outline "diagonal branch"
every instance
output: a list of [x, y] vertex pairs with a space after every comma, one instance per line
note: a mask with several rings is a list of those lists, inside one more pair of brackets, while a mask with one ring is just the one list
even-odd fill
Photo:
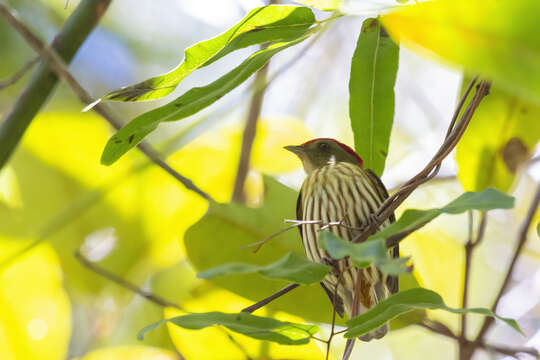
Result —
[[483, 98], [489, 94], [490, 84], [488, 81], [482, 81], [477, 85], [475, 94], [469, 103], [458, 122], [457, 120], [469, 94], [476, 83], [477, 78], [474, 78], [469, 85], [461, 99], [455, 111], [446, 135], [445, 140], [430, 162], [417, 175], [401, 186], [399, 190], [386, 199], [373, 216], [373, 220], [366, 229], [356, 236], [352, 242], [364, 242], [368, 237], [376, 232], [381, 224], [392, 215], [397, 207], [419, 186], [435, 177], [439, 170], [442, 162], [450, 153], [455, 147], [465, 131], [475, 111]]
[[[7, 6], [0, 4], [0, 15], [4, 17], [12, 27], [16, 29], [27, 42], [39, 55], [42, 60], [50, 69], [43, 67], [47, 73], [49, 77], [53, 76], [56, 80], [55, 74], [66, 82], [84, 104], [89, 104], [95, 101], [73, 76], [69, 71], [65, 62], [55, 50], [54, 44], [52, 48], [44, 43], [41, 39], [31, 32], [29, 28], [17, 18]], [[142, 142], [137, 146], [149, 159], [168, 173], [181, 183], [188, 189], [196, 193], [207, 200], [212, 200], [209, 194], [198, 187], [189, 179], [180, 174], [173, 169], [164, 161], [161, 158], [157, 151], [147, 143]], [[39, 88], [43, 86], [41, 81], [34, 81], [27, 90], [21, 96], [15, 106], [15, 109], [10, 113], [0, 129], [0, 143], [1, 145], [3, 136], [10, 139], [14, 136], [13, 131], [9, 124], [13, 123], [23, 122], [19, 115], [19, 111], [26, 111], [18, 108], [25, 105], [19, 100], [26, 97], [27, 93], [32, 91], [35, 87]], [[14, 144], [12, 140], [4, 145], [0, 146], [0, 167], [7, 161], [9, 156], [26, 129], [26, 127], [35, 115], [52, 90], [52, 85], [39, 105], [30, 113], [26, 113], [28, 124], [23, 128], [19, 128], [19, 136]], [[118, 118], [113, 115], [109, 107], [105, 104], [99, 103], [93, 109], [108, 121], [111, 125], [117, 129], [121, 127], [122, 123]]]
[[[30, 123], [51, 94], [58, 81], [58, 77], [45, 64], [41, 64], [26, 89], [18, 98], [12, 110], [4, 118], [0, 128], [0, 169], [6, 164]], [[83, 0], [77, 7], [53, 42], [51, 46], [63, 60], [69, 63], [79, 48], [97, 24], [109, 6], [111, 0]], [[27, 40], [28, 37], [34, 37], [30, 29], [21, 22], [6, 5], [0, 3], [0, 15]]]
[[248, 174], [252, 148], [256, 134], [257, 128], [257, 123], [261, 112], [265, 91], [267, 80], [267, 76], [269, 63], [267, 63], [256, 73], [254, 81], [254, 90], [249, 107], [248, 115], [243, 133], [240, 157], [234, 185], [232, 200], [236, 202], [245, 203], [245, 198], [244, 185]]
[[[532, 221], [540, 202], [540, 184], [539, 184], [526, 216], [520, 227], [518, 234], [518, 242], [504, 280], [491, 308], [494, 311], [497, 307], [504, 293], [507, 289], [511, 279], [512, 274], [520, 254], [527, 240], [527, 234]], [[482, 342], [484, 339], [486, 333], [494, 323], [492, 318], [486, 318], [476, 338], [475, 343]]]

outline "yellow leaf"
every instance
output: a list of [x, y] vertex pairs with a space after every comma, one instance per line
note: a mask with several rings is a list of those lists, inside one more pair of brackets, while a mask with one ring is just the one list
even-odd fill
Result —
[[[66, 358], [71, 330], [71, 308], [68, 297], [63, 288], [63, 278], [58, 258], [50, 246], [46, 245], [41, 245], [19, 259], [11, 265], [0, 272], [0, 352], [2, 360], [34, 359], [47, 360], [60, 360]], [[0, 252], [9, 253], [18, 247], [20, 240], [16, 240], [0, 237]]]
[[493, 79], [495, 83], [529, 101], [540, 105], [540, 38], [536, 36], [538, 27], [538, 13], [540, 13], [540, 3], [536, 0], [503, 1], [495, 0], [472, 1], [468, 0], [437, 0], [420, 2], [403, 7], [382, 17], [385, 27], [395, 41], [404, 43], [421, 52], [435, 54], [445, 60], [463, 67], [471, 73], [478, 73]]
[[81, 358], [75, 358], [78, 360], [154, 360], [179, 360], [179, 357], [170, 351], [143, 345], [130, 345], [126, 346], [119, 346], [99, 349], [92, 351]]

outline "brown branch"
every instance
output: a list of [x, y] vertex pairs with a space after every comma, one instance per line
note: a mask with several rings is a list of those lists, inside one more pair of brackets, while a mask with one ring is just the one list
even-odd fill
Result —
[[1, 90], [14, 84], [18, 81], [30, 70], [39, 62], [39, 57], [34, 57], [34, 58], [28, 61], [23, 67], [10, 77], [2, 81], [0, 81], [0, 90]]
[[276, 299], [282, 296], [300, 286], [300, 285], [295, 283], [291, 283], [285, 287], [274, 294], [248, 307], [241, 310], [243, 312], [252, 313], [258, 309], [263, 307], [271, 302]]
[[[452, 181], [457, 179], [457, 177], [454, 173], [454, 175], [441, 175], [434, 177], [430, 180], [430, 184], [432, 184], [434, 182], [439, 182]], [[401, 185], [397, 185], [389, 189], [388, 190], [389, 193], [392, 193], [396, 191], [400, 188], [406, 184], [399, 184]]]
[[102, 268], [93, 263], [85, 257], [77, 250], [74, 254], [75, 257], [83, 266], [101, 276], [111, 281], [124, 288], [141, 296], [151, 302], [163, 307], [172, 307], [177, 309], [181, 311], [185, 311], [181, 306], [168, 300], [161, 297], [150, 292], [146, 291], [142, 289], [138, 286], [109, 271]]
[[386, 199], [373, 216], [373, 221], [359, 234], [352, 240], [355, 242], [361, 242], [365, 240], [379, 229], [379, 224], [381, 224], [393, 214], [395, 210], [417, 187], [435, 177], [439, 170], [442, 162], [450, 153], [454, 149], [467, 127], [476, 109], [479, 105], [482, 99], [489, 93], [490, 83], [486, 81], [481, 81], [477, 87], [475, 94], [462, 115], [459, 122], [456, 121], [466, 100], [476, 81], [474, 77], [461, 99], [457, 107], [446, 134], [445, 140], [430, 162], [415, 176], [407, 182], [395, 193]]
[[508, 347], [488, 344], [483, 341], [479, 342], [475, 342], [466, 340], [461, 340], [459, 336], [456, 335], [445, 325], [439, 322], [433, 321], [429, 321], [416, 324], [425, 328], [434, 333], [453, 339], [457, 341], [463, 341], [465, 346], [467, 346], [473, 349], [477, 347], [483, 349], [487, 351], [492, 351], [507, 355], [514, 356], [519, 353], [526, 353], [537, 357], [540, 356], [540, 353], [533, 348], [521, 347]]
[[246, 201], [245, 196], [244, 185], [248, 174], [252, 148], [256, 134], [257, 128], [257, 123], [261, 112], [266, 86], [268, 69], [269, 63], [266, 63], [261, 69], [257, 71], [254, 81], [254, 90], [249, 107], [248, 115], [243, 133], [240, 157], [233, 191], [232, 200], [236, 202], [243, 203]]
[[[539, 184], [526, 216], [520, 227], [518, 234], [517, 245], [502, 285], [495, 299], [495, 301], [491, 308], [492, 311], [495, 311], [504, 293], [507, 289], [511, 279], [512, 274], [520, 254], [527, 240], [527, 234], [533, 218], [540, 202], [540, 184]], [[485, 318], [482, 326], [476, 338], [475, 342], [482, 342], [486, 333], [494, 323], [492, 318]]]
[[[73, 76], [69, 71], [65, 61], [57, 54], [55, 50], [46, 44], [38, 37], [23, 23], [19, 20], [7, 6], [0, 4], [0, 13], [8, 22], [27, 42], [39, 55], [41, 59], [57, 76], [65, 81], [84, 104], [90, 104], [95, 101]], [[153, 162], [164, 170], [185, 186], [188, 189], [198, 194], [202, 197], [208, 200], [212, 200], [209, 194], [200, 189], [189, 179], [180, 174], [173, 169], [164, 161], [160, 157], [157, 151], [147, 143], [141, 142], [137, 147]], [[114, 128], [118, 129], [122, 126], [122, 122], [116, 117], [112, 113], [109, 107], [102, 103], [98, 103], [93, 109], [110, 123]]]

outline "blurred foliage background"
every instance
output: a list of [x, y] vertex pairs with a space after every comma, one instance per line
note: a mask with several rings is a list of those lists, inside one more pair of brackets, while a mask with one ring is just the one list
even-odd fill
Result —
[[[177, 309], [159, 307], [84, 268], [72, 255], [77, 250], [97, 265], [176, 303], [187, 312], [217, 311], [236, 312], [253, 302], [214, 283], [197, 279], [192, 261], [205, 263], [204, 252], [233, 256], [251, 250], [236, 247], [235, 240], [199, 248], [195, 259], [186, 258], [186, 247], [193, 250], [198, 244], [184, 243], [184, 234], [208, 211], [208, 202], [186, 189], [134, 149], [109, 168], [100, 164], [100, 155], [113, 129], [98, 115], [81, 112], [82, 106], [67, 86], [62, 83], [32, 123], [11, 161], [0, 173], [0, 359], [180, 359], [180, 353], [187, 359], [321, 359], [324, 347], [314, 342], [304, 346], [290, 347], [262, 342], [215, 328], [195, 332], [168, 325], [148, 334], [142, 343], [135, 334], [149, 323], [180, 313]], [[297, 190], [304, 177], [300, 162], [281, 148], [317, 137], [332, 137], [354, 144], [348, 116], [348, 75], [356, 40], [365, 16], [397, 3], [390, 1], [348, 1], [346, 7], [358, 16], [336, 19], [313, 44], [307, 42], [276, 55], [269, 64], [271, 84], [266, 91], [246, 185], [249, 207], [259, 207], [263, 201], [263, 173]], [[477, 190], [478, 178], [517, 197], [515, 209], [490, 212], [486, 236], [473, 258], [469, 306], [489, 306], [504, 277], [519, 227], [540, 178], [540, 163], [534, 149], [540, 134], [537, 107], [516, 97], [511, 100], [496, 86], [468, 128], [461, 147], [444, 162], [439, 177], [418, 189], [399, 209], [442, 206], [466, 190]], [[229, 0], [128, 1], [114, 0], [100, 24], [78, 52], [69, 70], [96, 97], [175, 67], [187, 46], [224, 31], [263, 1]], [[395, 114], [386, 168], [382, 178], [389, 190], [406, 181], [427, 163], [441, 143], [461, 89], [462, 70], [401, 47], [395, 94]], [[161, 125], [148, 140], [168, 156], [166, 161], [221, 203], [231, 199], [250, 93], [249, 81], [208, 108], [180, 122]], [[420, 285], [439, 292], [449, 306], [461, 307], [467, 215], [439, 217], [402, 243], [401, 255], [412, 257], [415, 277]], [[540, 244], [533, 228], [512, 278], [512, 289], [504, 295], [497, 310], [500, 315], [517, 318], [527, 337], [521, 337], [506, 326], [497, 324], [489, 334], [489, 342], [540, 348]], [[454, 341], [413, 325], [392, 332], [380, 341], [357, 344], [353, 358], [390, 359], [455, 359], [457, 348]], [[50, 42], [79, 1], [47, 0], [7, 0], [42, 38]], [[5, 21], [0, 21], [0, 79], [8, 78], [36, 55]], [[213, 80], [243, 60], [253, 49], [242, 49], [186, 78], [173, 93], [177, 95]], [[294, 217], [295, 192], [278, 194], [271, 205], [273, 223], [260, 228], [253, 241], [261, 240], [279, 227], [281, 219]], [[528, 144], [531, 158], [512, 175], [505, 169], [499, 148], [515, 135]], [[149, 103], [113, 103], [114, 110], [125, 122], [165, 100]], [[7, 114], [30, 75], [0, 91], [0, 114]], [[459, 316], [432, 310], [427, 315], [457, 330]], [[299, 315], [279, 312], [280, 302], [259, 314], [301, 322]], [[298, 312], [322, 321], [329, 316], [329, 304]], [[304, 309], [305, 294], [293, 292], [281, 301]], [[292, 232], [272, 246], [299, 247], [298, 234]], [[529, 114], [527, 120], [507, 115], [508, 103]], [[218, 222], [204, 234], [218, 238], [225, 226]], [[477, 332], [481, 317], [470, 316], [469, 329]], [[305, 291], [320, 297], [321, 304], [325, 296], [316, 285]], [[500, 356], [480, 351], [475, 358], [484, 359]], [[345, 343], [338, 339], [334, 349], [336, 358]], [[533, 224], [540, 220], [537, 212]]]

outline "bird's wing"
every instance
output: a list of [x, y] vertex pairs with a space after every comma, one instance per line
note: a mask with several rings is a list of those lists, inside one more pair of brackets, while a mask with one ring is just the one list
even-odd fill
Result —
[[[370, 169], [366, 169], [368, 174], [378, 185], [377, 190], [381, 192], [382, 198], [385, 199], [389, 197], [388, 193], [384, 185], [378, 176]], [[398, 276], [387, 276], [387, 286], [391, 294], [398, 293], [399, 287]], [[391, 253], [393, 258], [399, 258], [399, 244], [392, 249]], [[395, 215], [392, 213], [389, 219], [391, 223], [395, 222]]]
[[[340, 296], [336, 296], [336, 299], [334, 299], [334, 293], [325, 286], [323, 282], [319, 282], [325, 291], [329, 298], [335, 309], [336, 313], [338, 313], [342, 319], [344, 315], [344, 307], [343, 300]], [[297, 220], [303, 220], [302, 196], [302, 192], [300, 191], [297, 201], [296, 208], [296, 212]], [[298, 226], [301, 237], [303, 236], [302, 230], [302, 226]]]

